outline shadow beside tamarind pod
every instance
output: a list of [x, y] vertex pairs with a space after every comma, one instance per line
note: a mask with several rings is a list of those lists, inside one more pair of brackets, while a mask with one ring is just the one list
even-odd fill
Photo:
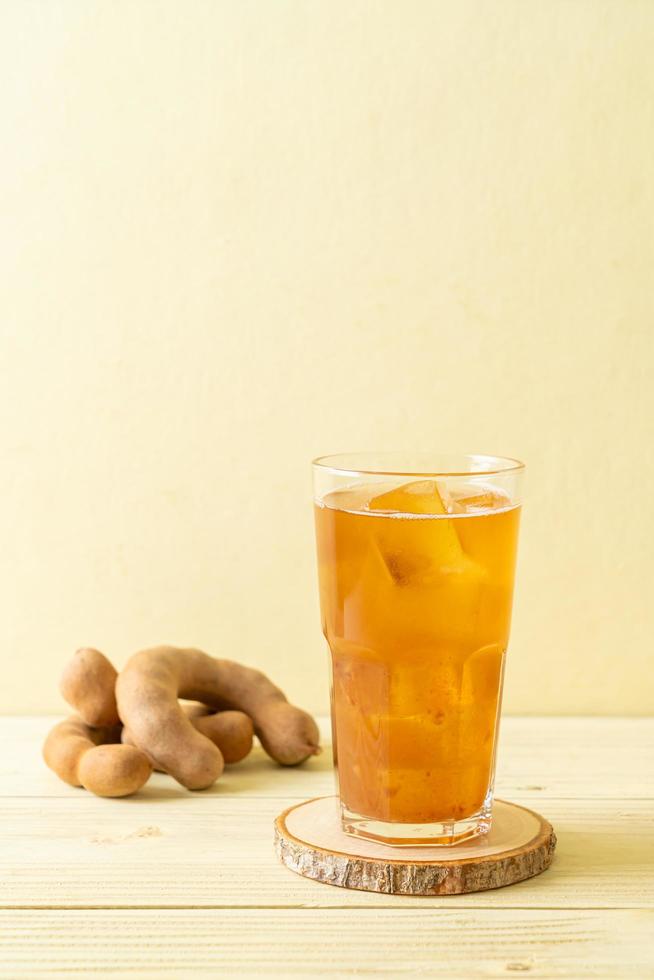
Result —
[[125, 745], [120, 743], [121, 725], [102, 728], [92, 728], [79, 717], [73, 716], [56, 724], [47, 736], [43, 749], [44, 762], [64, 781], [73, 786], [81, 786], [98, 796], [109, 797], [120, 797], [133, 794], [146, 783], [152, 772], [152, 766], [146, 754], [134, 746]]

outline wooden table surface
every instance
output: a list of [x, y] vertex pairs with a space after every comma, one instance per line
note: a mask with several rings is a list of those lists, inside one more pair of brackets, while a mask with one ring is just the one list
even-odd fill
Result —
[[478, 977], [654, 978], [654, 719], [583, 718], [503, 719], [497, 795], [537, 809], [554, 824], [559, 842], [553, 867], [539, 877], [504, 889], [456, 897], [416, 899], [350, 891], [308, 881], [279, 866], [272, 847], [274, 816], [295, 801], [334, 792], [329, 752], [300, 769], [283, 770], [270, 763], [259, 749], [205, 793], [190, 793], [159, 774], [133, 799], [102, 800], [60, 783], [42, 764], [39, 749], [52, 718], [0, 718], [3, 819], [0, 837], [0, 974], [9, 977], [123, 975], [135, 977], [210, 975], [242, 976], [430, 976], [463, 980]]

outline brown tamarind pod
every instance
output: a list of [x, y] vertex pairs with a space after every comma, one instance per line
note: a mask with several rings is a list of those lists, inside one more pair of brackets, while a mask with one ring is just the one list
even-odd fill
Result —
[[91, 648], [79, 648], [64, 669], [60, 682], [60, 692], [64, 698], [86, 724], [92, 727], [104, 727], [116, 725], [120, 722], [115, 697], [115, 687], [117, 672], [109, 660], [98, 650]]
[[92, 728], [79, 717], [70, 717], [54, 726], [46, 738], [43, 749], [44, 762], [64, 781], [73, 786], [82, 786], [98, 796], [119, 797], [133, 794], [146, 783], [152, 771], [151, 764], [145, 753], [133, 746], [120, 744], [120, 726], [108, 728]]
[[164, 646], [142, 651], [132, 656], [116, 681], [116, 696], [119, 714], [131, 737], [154, 761], [183, 785], [198, 789], [211, 785], [222, 770], [222, 756], [218, 747], [196, 729], [178, 702], [178, 697], [199, 701], [214, 708], [242, 711], [252, 719], [254, 730], [267, 753], [282, 765], [296, 765], [320, 751], [318, 726], [308, 713], [290, 704], [282, 692], [260, 671], [230, 661], [213, 658], [199, 650]]
[[254, 726], [248, 715], [241, 711], [229, 710], [214, 712], [205, 709], [199, 712], [186, 711], [195, 729], [210, 739], [220, 750], [226, 764], [234, 764], [242, 760], [250, 753], [253, 744]]
[[[254, 730], [252, 720], [241, 711], [227, 711], [213, 712], [202, 704], [184, 704], [182, 709], [191, 721], [195, 729], [210, 739], [220, 751], [226, 764], [235, 764], [245, 758], [252, 749]], [[123, 727], [122, 740], [124, 744], [136, 744], [131, 732], [127, 727]], [[156, 760], [152, 759], [154, 770], [165, 771]]]

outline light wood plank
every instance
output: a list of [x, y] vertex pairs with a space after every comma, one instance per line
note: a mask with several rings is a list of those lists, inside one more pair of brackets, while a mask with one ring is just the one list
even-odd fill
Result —
[[152, 912], [0, 912], [0, 955], [4, 970], [11, 978], [74, 975], [190, 976], [202, 971], [226, 971], [226, 976], [341, 977], [357, 975], [399, 976], [416, 975], [453, 979], [527, 975], [536, 978], [633, 978], [639, 980], [652, 976], [654, 913], [639, 911], [513, 911], [417, 908], [412, 902], [409, 909], [351, 910], [244, 910]]
[[[539, 797], [576, 798], [654, 798], [654, 718], [505, 718], [502, 723], [497, 782], [497, 795], [512, 799], [530, 800], [537, 809]], [[0, 718], [0, 744], [4, 745], [0, 765], [0, 796], [14, 796], [76, 798], [77, 792], [59, 781], [41, 762], [41, 746], [46, 733], [57, 717], [11, 718]], [[324, 795], [334, 791], [334, 781], [328, 744], [321, 756], [296, 769], [277, 767], [258, 748], [242, 763], [230, 769], [211, 792], [263, 797], [297, 798]], [[167, 776], [154, 776], [144, 793], [156, 793], [169, 799], [188, 794]], [[322, 719], [323, 737], [326, 744], [329, 733], [327, 720]]]
[[40, 744], [53, 719], [0, 719], [2, 820], [0, 830], [0, 953], [3, 975], [18, 977], [77, 975], [188, 976], [202, 969], [231, 976], [288, 976], [417, 975], [464, 978], [497, 976], [645, 978], [653, 975], [654, 797], [651, 760], [654, 755], [654, 719], [505, 719], [500, 753], [499, 794], [540, 810], [555, 826], [560, 842], [553, 867], [537, 878], [506, 889], [455, 898], [411, 899], [331, 888], [297, 877], [277, 863], [272, 847], [272, 820], [288, 803], [334, 791], [329, 753], [298, 771], [278, 769], [259, 750], [206, 793], [190, 794], [160, 775], [134, 799], [105, 801], [63, 785], [40, 763]]
[[[0, 839], [0, 907], [169, 907], [264, 906], [369, 907], [421, 905], [448, 907], [452, 898], [407, 899], [401, 896], [382, 896], [323, 885], [301, 878], [279, 864], [273, 852], [273, 820], [286, 805], [286, 800], [195, 794], [166, 799], [101, 800], [79, 791], [75, 800], [4, 800]], [[654, 818], [649, 801], [567, 800], [541, 800], [541, 808], [559, 835], [553, 866], [539, 877], [505, 889], [455, 898], [457, 907], [654, 908]]]
[[537, 808], [537, 798], [541, 795], [563, 798], [654, 798], [654, 718], [581, 717], [515, 718], [502, 719], [496, 787], [497, 795], [512, 798], [516, 792], [526, 794]]

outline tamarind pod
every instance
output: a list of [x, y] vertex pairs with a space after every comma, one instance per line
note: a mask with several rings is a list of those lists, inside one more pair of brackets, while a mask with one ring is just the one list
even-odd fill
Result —
[[[252, 749], [254, 729], [251, 719], [241, 711], [228, 711], [212, 712], [206, 706], [197, 704], [182, 705], [182, 709], [192, 722], [194, 728], [212, 741], [220, 751], [226, 764], [234, 764], [245, 758]], [[124, 744], [136, 745], [136, 741], [127, 727], [123, 727], [122, 740]], [[151, 759], [155, 771], [163, 771], [156, 759]]]
[[211, 784], [220, 773], [222, 757], [215, 745], [197, 731], [178, 703], [180, 697], [204, 703], [212, 707], [244, 711], [252, 719], [255, 731], [267, 753], [282, 765], [296, 765], [320, 751], [318, 726], [308, 713], [290, 704], [282, 692], [260, 671], [226, 660], [216, 659], [197, 649], [162, 646], [138, 652], [132, 656], [119, 676], [116, 685], [116, 696], [119, 714], [137, 744], [178, 781], [189, 788], [203, 788]]
[[117, 672], [106, 656], [96, 649], [90, 648], [79, 648], [64, 669], [60, 682], [60, 691], [63, 697], [86, 724], [92, 727], [105, 727], [119, 724], [119, 719], [115, 695], [115, 687]]
[[152, 772], [152, 767], [145, 753], [133, 746], [120, 744], [120, 726], [93, 729], [79, 717], [70, 717], [54, 726], [46, 738], [43, 748], [43, 760], [63, 781], [73, 786], [82, 786], [98, 796], [119, 797], [132, 794], [143, 786]]

